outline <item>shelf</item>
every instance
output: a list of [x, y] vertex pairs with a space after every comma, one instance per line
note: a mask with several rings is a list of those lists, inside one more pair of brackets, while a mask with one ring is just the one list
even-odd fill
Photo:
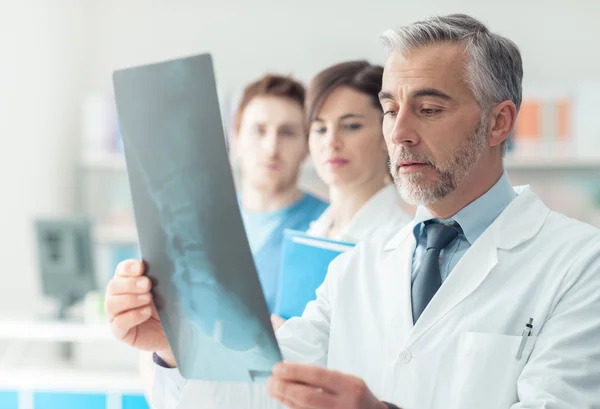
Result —
[[507, 158], [505, 161], [505, 166], [507, 170], [520, 171], [600, 171], [600, 158], [581, 159], [559, 158], [545, 158]]
[[117, 226], [103, 225], [95, 227], [95, 239], [97, 243], [106, 244], [136, 244], [138, 239], [137, 236], [137, 232], [134, 226]]
[[9, 340], [34, 340], [38, 341], [42, 340], [60, 342], [84, 342], [104, 340], [110, 341], [114, 341], [109, 325], [105, 323], [90, 324], [86, 323], [75, 323], [55, 321], [50, 321], [0, 320], [0, 339]]
[[0, 389], [11, 390], [43, 390], [76, 392], [95, 392], [104, 393], [108, 392], [131, 393], [142, 393], [143, 389], [139, 374], [134, 372], [111, 370], [96, 370], [59, 366], [47, 367], [49, 368], [21, 367], [11, 368], [7, 370], [0, 370]]

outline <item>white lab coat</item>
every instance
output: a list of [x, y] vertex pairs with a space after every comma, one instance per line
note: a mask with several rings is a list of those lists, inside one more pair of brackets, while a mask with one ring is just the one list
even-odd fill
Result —
[[[332, 239], [355, 243], [367, 238], [379, 228], [386, 226], [394, 228], [402, 227], [411, 222], [411, 217], [401, 209], [401, 200], [395, 184], [390, 184], [385, 186], [381, 189], [363, 205], [346, 226], [336, 237], [331, 237]], [[318, 219], [312, 222], [307, 233], [316, 236], [325, 236], [329, 230], [333, 220], [332, 210], [329, 206]]]
[[[398, 232], [382, 230], [333, 262], [316, 300], [308, 305], [303, 317], [290, 320], [276, 333], [286, 360], [321, 365], [360, 377], [380, 399], [392, 402], [404, 409], [583, 409], [600, 408], [600, 230], [550, 211], [528, 188], [517, 188], [518, 196], [463, 256], [425, 310], [416, 325], [412, 324], [410, 288], [412, 256], [416, 243], [410, 225]], [[239, 408], [279, 408], [260, 385], [243, 385], [233, 396], [230, 390], [192, 381], [179, 390], [173, 387], [175, 376], [163, 370], [154, 389], [167, 399], [156, 409]], [[520, 360], [516, 359], [522, 331], [529, 318], [533, 318], [533, 329]]]

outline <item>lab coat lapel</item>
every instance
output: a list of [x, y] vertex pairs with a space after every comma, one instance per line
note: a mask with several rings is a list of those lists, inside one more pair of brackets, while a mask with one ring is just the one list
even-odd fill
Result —
[[345, 241], [358, 242], [370, 236], [376, 230], [382, 226], [389, 225], [401, 212], [399, 206], [399, 195], [394, 184], [383, 187], [383, 188], [361, 207], [341, 234], [341, 239]]
[[[384, 249], [380, 270], [387, 276], [382, 278], [384, 285], [383, 289], [385, 298], [389, 303], [389, 321], [386, 325], [390, 332], [390, 338], [398, 341], [389, 344], [391, 348], [397, 349], [407, 340], [413, 325], [411, 307], [411, 286], [412, 256], [416, 243], [412, 230], [415, 224], [411, 223], [390, 240]], [[410, 254], [410, 257], [405, 256]]]
[[490, 272], [498, 264], [498, 249], [509, 250], [535, 236], [540, 229], [550, 210], [527, 188], [516, 188], [518, 195], [496, 220], [480, 237], [470, 248], [461, 259], [432, 299], [414, 326], [408, 341], [410, 345], [415, 342], [441, 319], [480, 286]]

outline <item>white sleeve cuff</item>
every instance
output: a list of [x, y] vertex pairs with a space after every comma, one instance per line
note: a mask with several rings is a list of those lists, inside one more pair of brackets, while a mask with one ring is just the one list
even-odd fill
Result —
[[176, 368], [166, 368], [156, 365], [155, 368], [155, 375], [154, 384], [152, 390], [152, 400], [154, 407], [153, 409], [176, 409], [180, 399], [183, 390], [188, 381], [182, 377], [178, 369]]

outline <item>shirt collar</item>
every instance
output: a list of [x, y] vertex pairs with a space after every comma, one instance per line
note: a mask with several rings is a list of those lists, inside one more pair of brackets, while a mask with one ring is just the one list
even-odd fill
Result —
[[425, 222], [431, 220], [437, 220], [441, 222], [455, 221], [459, 224], [467, 241], [472, 245], [504, 210], [508, 205], [516, 196], [507, 173], [503, 171], [503, 174], [493, 187], [480, 197], [465, 207], [448, 220], [435, 219], [431, 213], [423, 206], [418, 206], [414, 221], [415, 227], [413, 232], [417, 240], [422, 231]]

